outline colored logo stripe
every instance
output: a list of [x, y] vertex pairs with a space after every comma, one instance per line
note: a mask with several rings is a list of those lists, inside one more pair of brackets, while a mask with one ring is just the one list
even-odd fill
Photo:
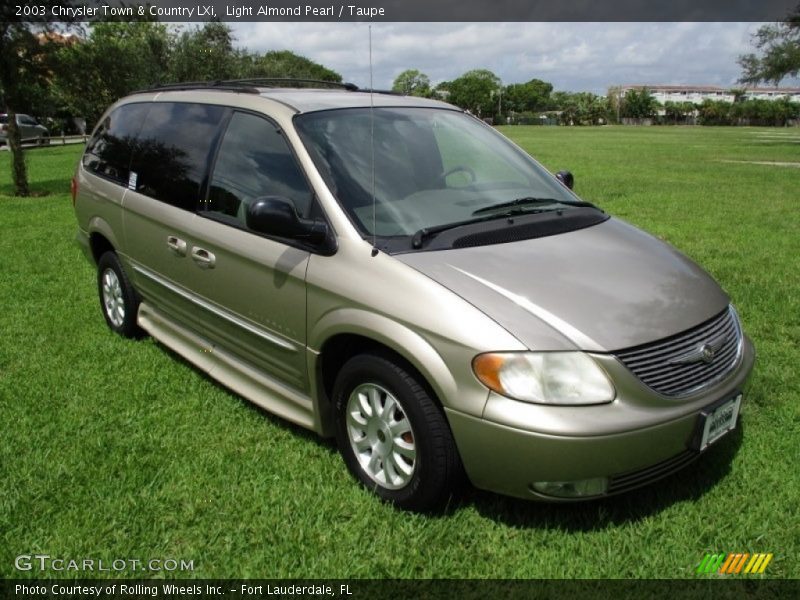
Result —
[[730, 553], [728, 554], [706, 554], [701, 562], [696, 569], [696, 573], [701, 574], [719, 573], [720, 574], [738, 574], [742, 573], [751, 574], [762, 574], [773, 557], [773, 553], [757, 553], [752, 555], [748, 553]]
[[726, 556], [725, 554], [706, 554], [703, 560], [697, 568], [696, 573], [709, 573], [716, 572], [722, 564]]
[[744, 573], [764, 573], [767, 566], [773, 557], [772, 553], [767, 554], [754, 554], [752, 558], [745, 569]]

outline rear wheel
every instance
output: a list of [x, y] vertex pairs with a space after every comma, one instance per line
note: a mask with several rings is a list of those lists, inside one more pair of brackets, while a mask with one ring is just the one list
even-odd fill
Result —
[[109, 328], [122, 336], [130, 338], [142, 337], [143, 332], [136, 323], [139, 301], [138, 297], [125, 272], [115, 252], [107, 251], [100, 258], [98, 262], [98, 291], [102, 311]]
[[349, 469], [359, 481], [383, 499], [403, 509], [415, 511], [429, 511], [442, 507], [455, 490], [461, 478], [461, 462], [445, 416], [415, 373], [398, 361], [379, 355], [358, 355], [347, 362], [341, 370], [334, 386], [334, 398], [337, 414], [337, 439], [340, 451]]

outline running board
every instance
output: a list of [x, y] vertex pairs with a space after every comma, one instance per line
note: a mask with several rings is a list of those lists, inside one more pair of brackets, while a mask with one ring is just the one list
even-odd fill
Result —
[[215, 380], [249, 401], [282, 418], [308, 429], [315, 430], [313, 414], [313, 405], [311, 399], [276, 381], [234, 355], [169, 319], [160, 311], [143, 301], [138, 308], [137, 324], [155, 339], [181, 356]]

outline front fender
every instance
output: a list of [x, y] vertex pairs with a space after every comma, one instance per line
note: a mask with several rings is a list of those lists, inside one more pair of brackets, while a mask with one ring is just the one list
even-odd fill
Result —
[[315, 324], [308, 337], [308, 360], [309, 378], [314, 388], [312, 392], [316, 418], [320, 420], [317, 426], [318, 431], [329, 432], [327, 397], [320, 388], [317, 376], [320, 353], [326, 341], [340, 334], [358, 335], [387, 347], [407, 360], [424, 378], [444, 406], [450, 406], [455, 398], [463, 399], [472, 398], [470, 402], [458, 402], [459, 410], [478, 415], [482, 412], [489, 392], [479, 386], [470, 394], [464, 394], [465, 381], [458, 381], [440, 353], [429, 340], [407, 326], [385, 316], [357, 308], [341, 308], [329, 312]]
[[382, 315], [360, 309], [350, 308], [342, 308], [329, 313], [320, 320], [309, 334], [309, 348], [320, 350], [325, 341], [339, 334], [354, 334], [369, 338], [390, 348], [402, 356], [423, 374], [441, 398], [448, 397], [456, 391], [456, 382], [439, 353], [435, 349], [426, 339], [408, 327]]

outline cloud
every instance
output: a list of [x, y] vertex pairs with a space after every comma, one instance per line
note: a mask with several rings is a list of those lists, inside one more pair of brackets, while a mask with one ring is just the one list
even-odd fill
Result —
[[[557, 89], [569, 91], [592, 91], [603, 95], [610, 85], [631, 83], [658, 84], [698, 84], [733, 85], [739, 76], [738, 55], [752, 51], [751, 36], [760, 25], [751, 23], [374, 23], [372, 29], [374, 86], [388, 89], [398, 73], [408, 68], [416, 68], [427, 74], [434, 83], [455, 78], [470, 69], [489, 68], [507, 84], [538, 78], [551, 82]], [[288, 49], [318, 62], [341, 73], [345, 80], [364, 86], [369, 85], [369, 28], [365, 23], [241, 23], [232, 25], [239, 45], [254, 51]]]

